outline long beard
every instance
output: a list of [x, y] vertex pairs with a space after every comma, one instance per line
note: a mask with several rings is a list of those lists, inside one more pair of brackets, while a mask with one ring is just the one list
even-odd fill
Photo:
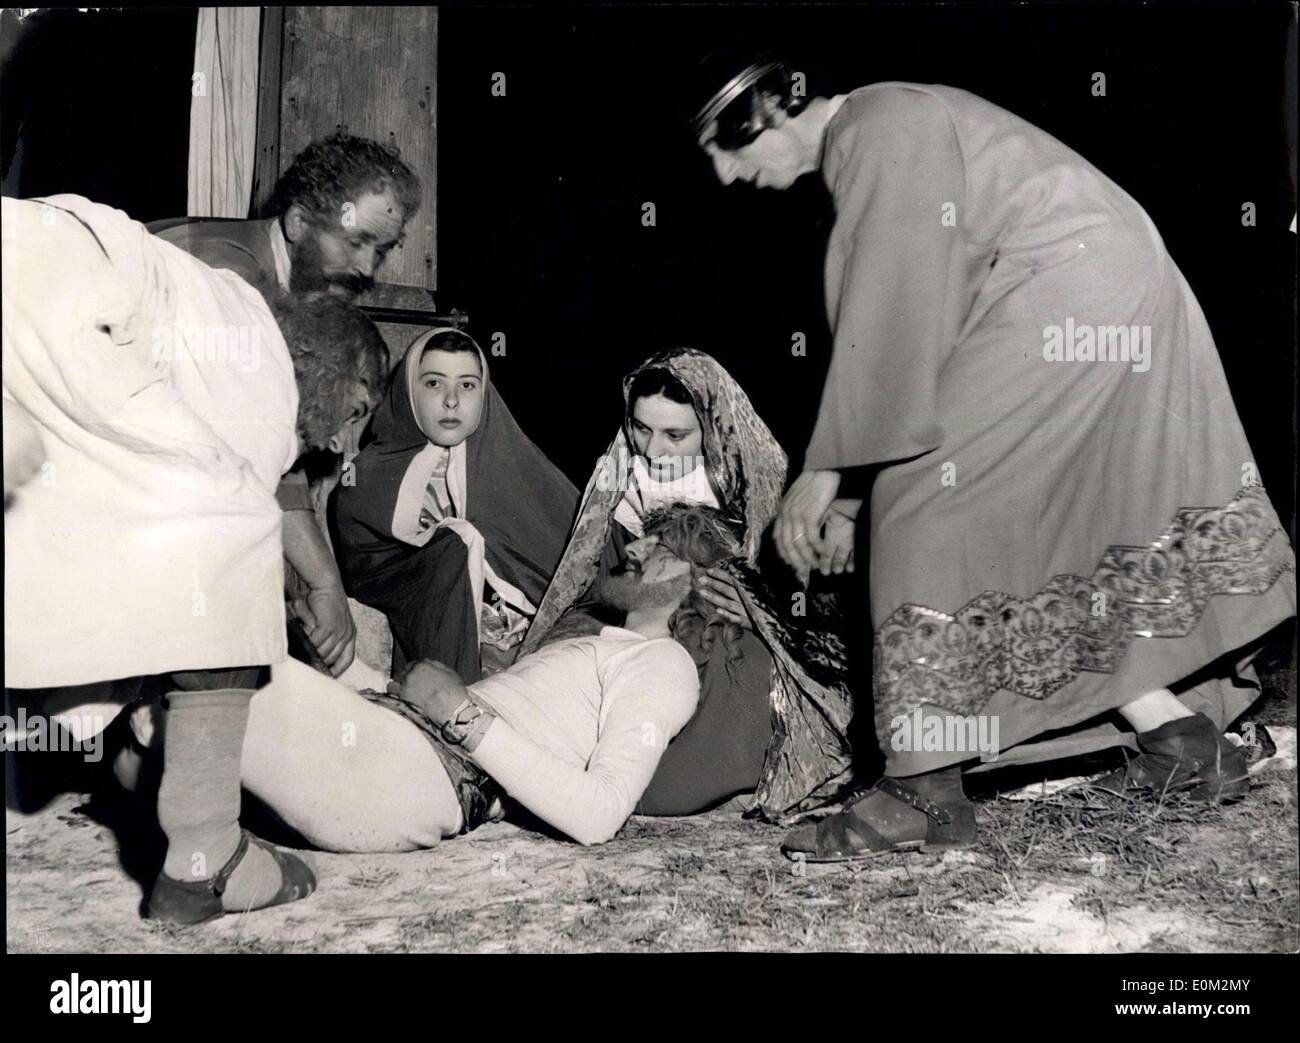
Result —
[[371, 289], [374, 284], [373, 278], [357, 275], [327, 275], [323, 270], [322, 256], [318, 240], [314, 232], [310, 231], [296, 242], [289, 244], [291, 262], [289, 282], [291, 290], [304, 293], [329, 290], [332, 285], [342, 286], [354, 297]]
[[602, 578], [597, 592], [601, 602], [626, 612], [679, 605], [691, 588], [691, 577], [688, 572], [660, 581], [644, 582], [639, 573], [626, 573], [619, 575], [607, 575]]

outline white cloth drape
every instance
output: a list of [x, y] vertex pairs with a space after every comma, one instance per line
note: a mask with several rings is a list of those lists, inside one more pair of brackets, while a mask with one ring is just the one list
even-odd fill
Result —
[[247, 218], [250, 205], [255, 153], [260, 20], [259, 7], [207, 7], [199, 9], [192, 90], [188, 171], [188, 216]]
[[124, 677], [279, 662], [286, 656], [280, 509], [274, 491], [297, 454], [297, 391], [292, 361], [276, 322], [260, 294], [232, 272], [210, 268], [116, 210], [65, 194], [40, 200], [0, 199], [3, 392], [41, 426], [42, 473], [24, 485], [5, 513], [5, 683], [20, 688], [78, 685]]

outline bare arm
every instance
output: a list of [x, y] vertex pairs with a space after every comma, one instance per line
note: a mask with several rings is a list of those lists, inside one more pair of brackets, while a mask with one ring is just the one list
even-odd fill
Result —
[[305, 495], [306, 479], [299, 472], [291, 471], [285, 476], [278, 497], [284, 509], [282, 525], [282, 539], [285, 556], [310, 589], [304, 602], [294, 602], [293, 611], [306, 627], [308, 637], [335, 678], [347, 669], [354, 657], [356, 632], [347, 603], [347, 599], [334, 557], [312, 511], [295, 505], [295, 487], [300, 485]]

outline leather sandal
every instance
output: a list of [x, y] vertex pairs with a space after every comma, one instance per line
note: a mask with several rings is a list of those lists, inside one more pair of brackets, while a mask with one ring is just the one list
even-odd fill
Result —
[[1168, 722], [1160, 727], [1137, 735], [1140, 754], [1129, 759], [1125, 767], [1093, 781], [1090, 786], [1115, 794], [1157, 797], [1175, 793], [1197, 803], [1224, 803], [1241, 798], [1249, 792], [1248, 763], [1246, 753], [1221, 734], [1212, 721], [1202, 713]]
[[[963, 848], [974, 844], [976, 832], [974, 806], [968, 801], [939, 804], [924, 797], [894, 778], [886, 776], [880, 779], [873, 788], [834, 815], [796, 828], [783, 840], [782, 849], [789, 859], [811, 862], [849, 862], [870, 859], [897, 852]], [[873, 824], [854, 812], [853, 808], [867, 800], [878, 804], [872, 811]]]
[[241, 829], [241, 837], [234, 854], [213, 878], [195, 881], [178, 881], [159, 872], [148, 901], [145, 917], [180, 925], [193, 925], [209, 921], [231, 912], [245, 912], [250, 910], [227, 910], [223, 907], [222, 898], [231, 876], [248, 851], [251, 843], [270, 854], [280, 870], [282, 882], [275, 895], [257, 908], [266, 908], [307, 897], [315, 890], [317, 882], [314, 873], [304, 861], [253, 836], [246, 830]]

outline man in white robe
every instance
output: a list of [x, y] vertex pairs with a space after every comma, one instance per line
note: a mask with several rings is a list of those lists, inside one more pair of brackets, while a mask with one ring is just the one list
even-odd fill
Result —
[[3, 384], [7, 420], [16, 419], [42, 462], [6, 505], [6, 678], [13, 689], [45, 689], [95, 685], [100, 696], [115, 682], [134, 692], [131, 679], [164, 676], [169, 690], [168, 745], [158, 813], [170, 846], [151, 898], [151, 915], [183, 923], [303, 897], [316, 883], [305, 864], [240, 832], [238, 763], [250, 698], [286, 654], [278, 483], [304, 448], [336, 447], [348, 428], [363, 423], [376, 400], [384, 367], [380, 334], [354, 308], [328, 296], [268, 302], [234, 273], [210, 269], [120, 212], [73, 195], [42, 200], [3, 200]]

